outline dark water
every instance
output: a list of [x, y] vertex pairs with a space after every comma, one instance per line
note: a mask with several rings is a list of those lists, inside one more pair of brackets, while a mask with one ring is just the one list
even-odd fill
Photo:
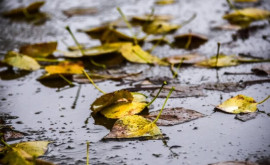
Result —
[[[56, 88], [59, 84], [43, 84], [35, 79], [42, 75], [43, 71], [28, 72], [16, 71], [7, 71], [7, 67], [0, 67], [0, 115], [17, 116], [17, 119], [8, 119], [7, 123], [11, 124], [16, 129], [30, 134], [21, 141], [34, 140], [49, 140], [53, 142], [44, 158], [59, 164], [86, 164], [86, 141], [90, 141], [90, 164], [184, 164], [188, 165], [205, 164], [231, 160], [248, 160], [256, 162], [270, 157], [270, 119], [267, 114], [261, 113], [254, 119], [247, 122], [243, 122], [234, 119], [235, 116], [218, 112], [213, 113], [214, 106], [237, 94], [242, 94], [254, 97], [255, 100], [260, 101], [270, 94], [269, 83], [260, 84], [249, 86], [243, 91], [227, 93], [215, 91], [204, 91], [207, 95], [206, 97], [192, 98], [194, 97], [172, 99], [168, 101], [167, 107], [182, 107], [195, 110], [207, 115], [207, 117], [172, 127], [160, 127], [169, 138], [166, 143], [158, 140], [148, 141], [113, 141], [105, 142], [101, 140], [110, 130], [103, 126], [105, 121], [97, 117], [96, 122], [91, 115], [90, 104], [101, 94], [90, 84], [82, 85], [75, 109], [72, 108], [79, 86], [78, 84], [72, 88], [65, 87], [60, 89]], [[191, 50], [210, 57], [216, 53], [216, 42], [222, 42], [221, 52], [228, 54], [247, 54], [257, 57], [270, 58], [270, 43], [261, 37], [270, 33], [270, 27], [268, 21], [261, 21], [254, 24], [255, 28], [241, 32], [212, 30], [211, 27], [227, 23], [220, 17], [229, 10], [225, 1], [209, 0], [179, 0], [175, 5], [161, 6], [155, 5], [153, 0], [146, 1], [140, 0], [132, 0], [128, 1], [122, 0], [115, 1], [101, 0], [97, 1], [91, 0], [79, 0], [75, 1], [61, 0], [48, 0], [42, 10], [50, 15], [50, 20], [39, 26], [23, 22], [16, 22], [0, 17], [0, 47], [1, 59], [7, 50], [17, 50], [22, 44], [57, 40], [59, 44], [58, 49], [62, 50], [67, 49], [62, 40], [71, 45], [75, 44], [64, 28], [68, 24], [75, 33], [80, 42], [90, 45], [99, 45], [99, 41], [90, 39], [86, 34], [76, 32], [77, 29], [97, 26], [104, 22], [120, 18], [115, 7], [119, 6], [127, 16], [139, 15], [151, 12], [153, 6], [156, 14], [171, 14], [175, 16], [174, 23], [180, 23], [186, 20], [196, 12], [197, 16], [194, 21], [175, 32], [175, 34], [181, 34], [190, 31], [203, 34], [209, 37], [209, 41], [198, 49]], [[178, 79], [180, 84], [198, 84], [217, 81], [215, 70], [190, 67], [182, 67]], [[218, 71], [221, 82], [234, 82], [268, 78], [252, 75], [235, 76], [222, 74], [225, 72], [249, 72], [255, 64], [245, 64], [234, 67], [223, 68]], [[130, 72], [145, 71], [145, 75], [152, 77], [172, 77], [169, 68], [132, 64], [124, 64], [123, 69]], [[97, 7], [100, 12], [91, 16], [76, 16], [69, 18], [62, 14], [62, 10], [79, 6]], [[157, 47], [152, 53], [157, 56], [164, 57], [190, 52], [183, 49], [172, 49], [167, 45]], [[0, 11], [5, 11], [18, 6], [28, 4], [33, 1], [19, 0], [2, 0]], [[98, 84], [101, 89], [108, 92], [128, 87], [129, 85], [118, 86], [119, 82], [107, 81]], [[270, 113], [270, 100], [258, 106], [259, 110]], [[268, 0], [262, 0], [256, 7], [270, 10], [270, 4]], [[164, 99], [157, 99], [150, 111], [158, 110], [162, 106]], [[144, 49], [150, 48], [152, 44], [146, 43]], [[150, 96], [151, 91], [143, 92]], [[105, 126], [110, 127], [110, 122]]]

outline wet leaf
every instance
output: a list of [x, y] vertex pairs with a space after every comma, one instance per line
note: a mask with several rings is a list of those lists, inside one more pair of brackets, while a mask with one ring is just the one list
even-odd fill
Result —
[[252, 71], [253, 72], [254, 72], [259, 75], [270, 75], [270, 64], [261, 64], [263, 65], [255, 66], [251, 69]]
[[105, 94], [98, 98], [93, 102], [91, 106], [91, 110], [95, 113], [99, 112], [100, 111], [106, 107], [111, 106], [113, 104], [121, 102], [132, 102], [132, 101], [134, 98], [131, 92], [130, 92], [126, 90], [119, 90], [114, 92]]
[[217, 63], [217, 58], [216, 56], [212, 56], [211, 58], [197, 63], [198, 66], [209, 67], [225, 67], [238, 65], [238, 61], [235, 55], [229, 55], [219, 54], [218, 61]]
[[46, 57], [50, 55], [56, 50], [57, 46], [57, 42], [48, 42], [46, 43], [38, 43], [30, 45], [26, 45], [21, 47], [19, 52], [26, 55], [33, 57]]
[[258, 103], [251, 97], [250, 97], [243, 95], [238, 95], [234, 97], [227, 100], [221, 104], [216, 107], [217, 109], [228, 113], [232, 113], [236, 114], [241, 113], [249, 113], [254, 112], [258, 109], [257, 108]]
[[222, 162], [210, 164], [208, 165], [259, 165], [256, 163], [254, 163], [246, 161], [225, 161], [227, 162]]
[[[173, 93], [172, 93], [170, 97], [173, 98], [177, 98], [194, 97], [198, 97], [205, 96], [205, 94], [203, 92], [203, 88], [199, 86], [188, 86], [178, 85], [174, 84], [176, 85], [171, 85], [175, 87], [175, 89]], [[160, 93], [158, 97], [160, 98], [164, 98], [168, 95], [170, 87], [168, 86], [166, 86]], [[151, 92], [151, 96], [155, 96], [158, 91], [159, 90], [155, 90], [152, 94]]]
[[172, 4], [176, 2], [175, 0], [157, 0], [155, 3], [159, 5], [165, 5]]
[[127, 116], [120, 119], [116, 121], [110, 133], [104, 137], [104, 139], [108, 139], [115, 138], [119, 139], [124, 138], [141, 138], [141, 137], [149, 139], [154, 139], [158, 137], [162, 136], [160, 129], [153, 123], [149, 120], [137, 115], [133, 115], [131, 116]]
[[200, 47], [200, 46], [208, 41], [208, 38], [205, 36], [200, 34], [192, 33], [185, 33], [187, 34], [183, 34], [175, 36], [174, 39], [173, 46], [181, 48], [190, 49], [194, 49]]
[[7, 17], [18, 16], [25, 16], [25, 11], [29, 13], [30, 14], [36, 13], [39, 12], [40, 7], [42, 7], [44, 5], [45, 1], [36, 1], [38, 2], [34, 2], [29, 5], [30, 6], [25, 7], [21, 7], [14, 9], [11, 10], [3, 13], [3, 15]]
[[270, 60], [270, 59], [266, 59], [254, 58], [245, 57], [237, 56], [236, 58], [238, 62], [243, 63], [249, 63], [264, 62], [269, 62]]
[[267, 19], [270, 17], [270, 13], [269, 11], [256, 8], [244, 8], [246, 9], [235, 10], [234, 12], [224, 15], [223, 18], [227, 20], [232, 24], [241, 25], [239, 26], [245, 27], [249, 26], [249, 24], [255, 21], [257, 21]]
[[3, 61], [5, 63], [9, 65], [20, 69], [27, 70], [31, 71], [40, 69], [40, 65], [38, 64], [36, 60], [30, 57], [13, 51], [9, 51], [6, 55]]
[[82, 56], [82, 52], [80, 50], [65, 52], [66, 51], [61, 51], [61, 52], [64, 56], [65, 57], [73, 58], [77, 58], [85, 56], [98, 56], [106, 54], [114, 53], [118, 51], [122, 46], [128, 45], [132, 45], [132, 43], [128, 42], [117, 42], [115, 43], [110, 43], [99, 46], [83, 49], [83, 53], [84, 53]]
[[257, 117], [258, 113], [259, 112], [255, 112], [251, 113], [247, 113], [241, 114], [241, 113], [236, 115], [235, 119], [237, 119], [241, 121], [245, 122], [249, 120], [254, 119]]
[[47, 147], [50, 142], [48, 141], [31, 141], [29, 142], [23, 142], [15, 144], [12, 144], [11, 147], [13, 148], [20, 149], [24, 151], [32, 157], [35, 156], [33, 157], [38, 157], [44, 155], [47, 150]]
[[11, 165], [32, 165], [34, 164], [26, 160], [26, 158], [31, 158], [31, 156], [24, 151], [23, 150], [14, 148], [15, 149], [10, 149], [10, 151], [9, 151], [5, 154], [4, 158], [0, 160], [1, 163]]
[[143, 26], [143, 30], [145, 33], [152, 34], [165, 34], [170, 33], [176, 31], [179, 27], [180, 29], [181, 25], [171, 24], [167, 22], [163, 21], [154, 21], [152, 22], [147, 24]]
[[120, 50], [119, 50], [124, 58], [127, 58], [125, 59], [131, 62], [138, 63], [156, 64], [161, 65], [168, 65], [168, 64], [157, 57], [152, 55], [145, 51], [138, 45], [126, 45], [122, 46]]
[[71, 8], [63, 11], [63, 12], [67, 17], [71, 17], [77, 15], [92, 15], [97, 13], [98, 12], [97, 8], [91, 7], [78, 7], [74, 8]]
[[[175, 125], [183, 123], [197, 119], [205, 116], [205, 115], [199, 112], [193, 110], [187, 109], [180, 107], [176, 108], [165, 108], [162, 113], [159, 119], [156, 124], [159, 126], [168, 126]], [[159, 113], [159, 111], [153, 111], [155, 112], [150, 112], [150, 114], [144, 117], [152, 121], [154, 121], [158, 115]]]
[[183, 60], [182, 64], [193, 64], [197, 63], [206, 59], [206, 57], [198, 54], [187, 54], [183, 55], [179, 55], [171, 56], [164, 59], [171, 64], [177, 64], [181, 62], [183, 58]]
[[241, 29], [241, 26], [228, 24], [223, 24], [225, 25], [216, 26], [211, 29], [220, 30], [235, 30], [236, 31]]
[[148, 14], [148, 15], [137, 16], [133, 16], [132, 18], [132, 22], [133, 24], [137, 24], [144, 25], [146, 23], [148, 23], [154, 21], [169, 21], [173, 19], [173, 16], [171, 15], [152, 15]]
[[259, 0], [235, 0], [233, 1], [239, 3], [244, 2], [259, 2]]

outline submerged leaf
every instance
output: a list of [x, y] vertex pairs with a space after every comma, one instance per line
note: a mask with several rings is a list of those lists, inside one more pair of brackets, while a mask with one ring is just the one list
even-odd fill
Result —
[[71, 8], [63, 11], [64, 14], [69, 17], [76, 15], [89, 15], [96, 14], [98, 12], [97, 8], [91, 7], [86, 7], [88, 8], [84, 7], [78, 7], [74, 8]]
[[218, 57], [218, 61], [216, 56], [212, 56], [210, 59], [202, 61], [197, 63], [198, 66], [209, 67], [225, 67], [238, 65], [238, 61], [235, 55], [231, 55], [227, 56], [229, 55], [220, 54]]
[[254, 112], [258, 109], [257, 108], [258, 103], [251, 97], [250, 97], [243, 95], [238, 95], [234, 97], [227, 100], [221, 104], [216, 107], [218, 109], [225, 112], [230, 113], [238, 114], [239, 113], [249, 113]]
[[157, 57], [152, 55], [145, 51], [138, 45], [125, 45], [123, 46], [122, 46], [120, 50], [119, 50], [124, 58], [126, 58], [128, 61], [136, 63], [144, 63], [153, 64], [164, 65], [168, 65], [168, 64]]
[[152, 34], [163, 34], [170, 33], [176, 31], [179, 27], [180, 29], [181, 25], [171, 24], [167, 22], [163, 21], [154, 21], [152, 22], [147, 24], [143, 26], [143, 30], [145, 33]]
[[270, 11], [254, 8], [247, 8], [243, 9], [237, 10], [231, 13], [224, 15], [223, 18], [227, 20], [232, 24], [241, 25], [239, 26], [245, 27], [249, 26], [249, 24], [255, 21], [267, 19], [270, 17]]
[[46, 56], [50, 55], [56, 50], [57, 46], [57, 42], [55, 41], [56, 42], [39, 43], [30, 45], [26, 45], [21, 47], [19, 52], [26, 55], [33, 57], [48, 57]]
[[263, 65], [256, 66], [252, 68], [252, 72], [254, 72], [259, 75], [270, 75], [270, 64], [261, 64]]
[[[183, 123], [200, 118], [205, 116], [205, 115], [199, 112], [193, 110], [187, 109], [180, 107], [176, 108], [168, 108], [164, 109], [159, 119], [156, 124], [159, 126], [169, 126]], [[155, 112], [150, 112], [150, 114], [144, 117], [153, 121], [155, 120], [159, 113], [159, 111], [153, 111]]]
[[127, 116], [120, 119], [116, 121], [110, 133], [104, 137], [104, 139], [108, 139], [115, 138], [119, 139], [124, 138], [140, 138], [140, 137], [153, 139], [154, 138], [158, 138], [156, 137], [162, 136], [160, 129], [154, 123], [149, 120], [137, 115], [133, 115], [131, 116]]
[[13, 51], [9, 51], [6, 55], [3, 61], [5, 63], [6, 63], [11, 66], [16, 67], [20, 69], [32, 71], [32, 70], [36, 70], [40, 69], [40, 66], [36, 60], [30, 57]]
[[130, 92], [126, 90], [119, 90], [114, 92], [105, 94], [98, 98], [93, 102], [91, 106], [91, 110], [95, 113], [96, 113], [100, 111], [106, 107], [116, 103], [123, 102], [131, 102], [134, 98], [131, 92]]
[[25, 16], [25, 11], [29, 13], [30, 14], [36, 13], [39, 12], [40, 7], [42, 7], [44, 5], [45, 1], [36, 1], [38, 2], [34, 2], [29, 5], [30, 6], [25, 7], [21, 7], [14, 9], [11, 10], [3, 13], [3, 15], [7, 17], [18, 16]]
[[[182, 62], [182, 64], [193, 64], [197, 63], [206, 59], [206, 57], [198, 54], [187, 54], [183, 55], [179, 55], [171, 56], [164, 59], [169, 62], [171, 64], [176, 64], [181, 63], [181, 60]], [[182, 61], [182, 58], [184, 60]]]
[[200, 47], [200, 46], [208, 41], [208, 38], [205, 36], [200, 34], [190, 33], [185, 33], [187, 34], [183, 34], [175, 36], [174, 39], [173, 46], [181, 48], [190, 49], [194, 49]]

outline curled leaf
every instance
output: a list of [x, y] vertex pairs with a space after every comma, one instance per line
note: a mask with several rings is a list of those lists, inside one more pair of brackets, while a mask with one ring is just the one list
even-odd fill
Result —
[[46, 56], [50, 55], [56, 50], [57, 46], [57, 42], [49, 42], [45, 43], [38, 43], [30, 45], [26, 45], [21, 47], [19, 52], [26, 55], [33, 57], [48, 57]]
[[138, 137], [149, 138], [151, 139], [156, 138], [162, 136], [160, 129], [154, 123], [149, 120], [137, 115], [133, 115], [131, 116], [127, 116], [120, 119], [116, 121], [110, 133], [104, 137], [104, 139], [108, 139], [115, 138], [119, 139], [124, 138], [140, 138]]
[[119, 50], [124, 58], [126, 58], [128, 61], [136, 63], [144, 63], [153, 64], [164, 65], [168, 65], [168, 64], [157, 57], [152, 55], [145, 51], [138, 45], [125, 45], [123, 46], [122, 46], [120, 50]]
[[171, 24], [167, 22], [163, 21], [154, 21], [152, 22], [147, 24], [143, 26], [143, 30], [145, 33], [152, 34], [163, 34], [170, 33], [176, 31], [179, 27], [180, 29], [181, 25]]
[[259, 9], [255, 8], [247, 8], [243, 9], [237, 10], [231, 13], [224, 15], [223, 18], [227, 20], [232, 24], [241, 25], [239, 26], [245, 27], [249, 26], [249, 24], [255, 21], [257, 21], [267, 19], [270, 17], [270, 11], [266, 10]]
[[11, 66], [21, 69], [31, 71], [40, 69], [40, 66], [36, 60], [30, 57], [19, 53], [14, 51], [9, 51], [6, 55], [3, 61], [5, 63]]

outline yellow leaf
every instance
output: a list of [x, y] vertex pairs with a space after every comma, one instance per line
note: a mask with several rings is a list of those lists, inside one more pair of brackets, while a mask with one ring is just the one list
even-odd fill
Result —
[[32, 71], [32, 70], [36, 70], [40, 69], [40, 66], [36, 60], [28, 56], [19, 53], [17, 52], [11, 51], [7, 53], [3, 61], [4, 62], [11, 66], [16, 67], [20, 69]]
[[119, 50], [124, 58], [130, 62], [139, 63], [155, 64], [162, 65], [167, 65], [169, 64], [163, 61], [157, 57], [152, 55], [145, 51], [138, 45], [126, 45], [122, 46], [120, 50]]
[[10, 149], [6, 151], [8, 153], [4, 154], [4, 158], [0, 160], [0, 163], [11, 165], [34, 165], [34, 164], [26, 160], [26, 158], [31, 158], [31, 156], [24, 151], [25, 150], [15, 148], [11, 148], [13, 149]]
[[258, 2], [260, 0], [235, 0], [233, 1], [238, 3], [239, 2]]
[[223, 18], [227, 20], [232, 24], [241, 25], [239, 26], [245, 27], [249, 26], [249, 24], [255, 21], [267, 19], [270, 17], [270, 11], [266, 10], [259, 9], [255, 8], [247, 8], [243, 9], [237, 10], [231, 13], [224, 15]]
[[133, 115], [131, 116], [127, 116], [120, 119], [116, 121], [111, 131], [108, 135], [104, 137], [105, 139], [116, 138], [140, 138], [138, 137], [154, 138], [158, 136], [162, 136], [160, 129], [154, 123], [149, 120], [137, 115]]
[[48, 57], [46, 56], [50, 55], [56, 50], [57, 46], [57, 42], [49, 42], [45, 43], [39, 43], [30, 45], [26, 45], [21, 47], [19, 52], [26, 55], [33, 57]]
[[146, 23], [152, 21], [169, 21], [174, 17], [171, 15], [143, 15], [141, 16], [133, 16], [132, 19], [132, 23], [141, 23], [139, 24], [144, 25], [144, 23]]
[[209, 67], [222, 67], [233, 66], [238, 65], [238, 61], [235, 55], [231, 55], [229, 56], [221, 54], [220, 54], [218, 58], [218, 61], [216, 56], [212, 56], [211, 58], [197, 63], [198, 66]]
[[145, 33], [152, 34], [163, 34], [170, 33], [176, 30], [181, 27], [181, 25], [171, 24], [167, 22], [161, 21], [154, 21], [150, 23], [145, 25], [144, 27], [143, 25], [143, 30]]
[[230, 113], [238, 114], [239, 113], [249, 113], [254, 112], [258, 109], [257, 108], [258, 103], [251, 97], [250, 97], [243, 95], [238, 95], [234, 97], [227, 100], [221, 104], [216, 107], [218, 109], [225, 112]]
[[161, 5], [166, 5], [175, 3], [175, 0], [159, 0], [155, 2], [156, 4]]
[[46, 66], [45, 69], [50, 75], [57, 74], [80, 74], [84, 73], [82, 71], [84, 68], [82, 63], [80, 62], [76, 63], [68, 62], [64, 62], [60, 63], [58, 65], [54, 65]]

